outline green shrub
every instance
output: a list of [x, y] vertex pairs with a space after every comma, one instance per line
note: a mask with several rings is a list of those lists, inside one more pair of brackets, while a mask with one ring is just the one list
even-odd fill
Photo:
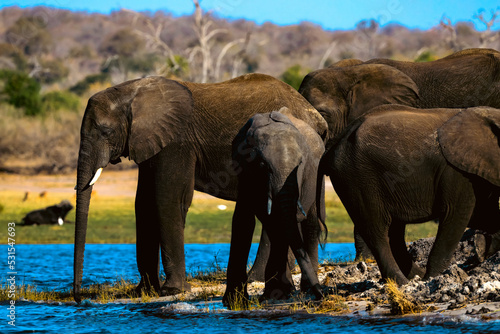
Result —
[[179, 55], [174, 55], [174, 59], [175, 63], [169, 58], [166, 59], [166, 65], [165, 72], [164, 74], [168, 77], [172, 76], [177, 77], [181, 77], [185, 75], [189, 72], [189, 63], [187, 59]]
[[425, 51], [421, 53], [420, 53], [416, 59], [415, 58], [415, 62], [424, 62], [433, 61], [437, 59], [437, 57], [430, 51]]
[[89, 89], [90, 85], [94, 84], [95, 83], [104, 83], [108, 81], [109, 81], [109, 74], [105, 73], [100, 73], [98, 74], [93, 74], [86, 77], [70, 88], [69, 91], [76, 94], [81, 96], [82, 95]]
[[302, 65], [294, 65], [286, 70], [281, 76], [281, 80], [298, 90], [303, 79], [308, 71], [306, 71], [300, 66]]
[[11, 60], [16, 67], [16, 69], [20, 71], [24, 71], [27, 70], [28, 66], [28, 60], [26, 56], [19, 49], [13, 45], [8, 43], [0, 43], [0, 55], [1, 57], [5, 57]]
[[25, 115], [32, 116], [42, 113], [40, 94], [40, 84], [35, 79], [31, 78], [26, 74], [20, 71], [4, 70], [0, 70], [0, 81], [3, 81], [3, 86], [0, 92], [0, 97], [10, 104], [18, 108], [24, 108]]
[[78, 111], [80, 101], [78, 96], [70, 92], [64, 91], [54, 91], [46, 94], [42, 96], [42, 103], [44, 111], [55, 111], [63, 109], [63, 110]]

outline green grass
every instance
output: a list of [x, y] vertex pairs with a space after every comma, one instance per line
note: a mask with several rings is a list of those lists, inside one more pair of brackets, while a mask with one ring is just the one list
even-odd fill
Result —
[[[135, 225], [134, 198], [126, 196], [106, 196], [98, 194], [92, 197], [90, 209], [87, 236], [87, 243], [135, 243]], [[235, 203], [210, 197], [208, 198], [196, 198], [189, 210], [186, 221], [185, 238], [185, 243], [229, 243], [231, 235], [231, 221]], [[0, 191], [0, 206], [4, 208], [0, 213], [0, 240], [7, 240], [7, 223], [12, 222], [20, 222], [24, 215], [33, 210], [56, 204], [65, 198], [75, 205], [74, 195], [60, 194], [50, 192], [43, 198], [32, 196], [23, 202], [24, 192], [10, 191]], [[60, 226], [23, 226], [17, 224], [15, 240], [19, 244], [74, 243], [74, 224], [67, 224]], [[353, 242], [353, 224], [337, 196], [332, 192], [328, 192], [326, 197], [327, 225], [329, 231], [327, 242]], [[407, 226], [407, 241], [412, 241], [424, 237], [435, 236], [438, 224], [430, 223], [416, 225]], [[258, 242], [261, 230], [261, 224], [257, 221], [254, 237], [254, 242]], [[74, 222], [75, 210], [71, 210], [66, 219]], [[225, 210], [219, 210], [218, 205], [228, 206]]]

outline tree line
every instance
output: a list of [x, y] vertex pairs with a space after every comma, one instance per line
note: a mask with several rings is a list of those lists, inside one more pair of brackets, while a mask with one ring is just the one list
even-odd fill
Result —
[[[382, 27], [374, 18], [360, 21], [353, 30], [324, 30], [319, 26], [308, 22], [287, 26], [279, 26], [269, 23], [258, 25], [250, 21], [222, 19], [201, 9], [198, 0], [193, 0], [193, 15], [177, 17], [165, 12], [134, 12], [127, 10], [115, 11], [108, 15], [64, 10], [46, 7], [25, 8], [5, 7], [0, 12], [0, 103], [6, 103], [23, 110], [25, 114], [31, 116], [58, 109], [78, 110], [80, 100], [92, 85], [112, 85], [132, 78], [149, 75], [163, 75], [170, 78], [201, 82], [217, 82], [247, 73], [260, 72], [275, 76], [297, 88], [305, 74], [312, 70], [324, 67], [344, 58], [358, 58], [363, 60], [380, 57], [417, 61], [429, 61], [461, 49], [472, 47], [500, 48], [500, 33], [497, 26], [500, 9], [471, 13], [471, 20], [453, 25], [450, 18], [444, 17], [430, 30], [410, 29], [397, 24], [388, 24]], [[475, 29], [474, 22], [483, 27], [480, 31]]]

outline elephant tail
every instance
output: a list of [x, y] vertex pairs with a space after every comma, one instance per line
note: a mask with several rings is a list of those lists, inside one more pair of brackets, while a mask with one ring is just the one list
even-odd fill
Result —
[[326, 224], [326, 218], [325, 195], [325, 174], [318, 171], [317, 175], [316, 206], [318, 221], [320, 228], [318, 232], [318, 240], [322, 248], [327, 241], [328, 230]]

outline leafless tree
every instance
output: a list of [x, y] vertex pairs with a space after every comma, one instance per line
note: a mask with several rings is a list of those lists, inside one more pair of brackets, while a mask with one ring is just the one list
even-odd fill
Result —
[[199, 0], [192, 0], [195, 6], [194, 21], [194, 29], [198, 38], [198, 45], [192, 48], [189, 53], [189, 63], [193, 66], [196, 56], [200, 53], [202, 66], [201, 75], [201, 83], [218, 80], [221, 78], [221, 68], [222, 60], [229, 50], [236, 46], [240, 45], [240, 51], [235, 54], [233, 62], [233, 75], [237, 72], [237, 68], [248, 45], [250, 37], [250, 33], [247, 33], [247, 37], [234, 40], [226, 44], [219, 53], [214, 66], [212, 55], [213, 44], [211, 41], [216, 35], [228, 33], [227, 29], [211, 29], [214, 22], [204, 15], [200, 5]]
[[356, 26], [356, 38], [355, 43], [353, 46], [359, 50], [357, 53], [358, 54], [366, 53], [368, 58], [375, 58], [378, 54], [378, 50], [384, 46], [380, 44], [377, 35], [379, 28], [379, 24], [376, 20], [370, 19], [372, 20], [364, 20], [359, 22]]
[[333, 51], [337, 46], [338, 42], [335, 40], [331, 42], [323, 55], [322, 59], [320, 60], [319, 67], [317, 68], [321, 69], [325, 67], [325, 64], [328, 59], [328, 58]]
[[488, 21], [484, 16], [485, 12], [484, 10], [480, 10], [479, 12], [474, 15], [474, 18], [478, 20], [485, 25], [486, 29], [480, 33], [479, 37], [480, 43], [480, 47], [486, 47], [500, 38], [500, 31], [494, 32], [490, 29], [499, 21], [498, 17], [500, 14], [500, 6], [495, 10], [491, 10], [491, 17]]
[[450, 49], [454, 51], [458, 51], [461, 49], [459, 45], [458, 40], [456, 29], [451, 22], [451, 20], [445, 16], [443, 16], [440, 22], [440, 27], [445, 31], [449, 34], [448, 35], [445, 39], [446, 44], [448, 45]]
[[[155, 23], [150, 19], [146, 16], [140, 13], [129, 10], [123, 9], [133, 15], [132, 26], [136, 27], [134, 31], [145, 39], [149, 49], [153, 49], [157, 51], [164, 56], [170, 60], [171, 66], [170, 71], [175, 71], [181, 67], [176, 60], [174, 52], [169, 45], [160, 38], [161, 33], [165, 27], [164, 28], [164, 23], [160, 22], [159, 23]], [[167, 64], [163, 64], [157, 71], [159, 73], [163, 73], [167, 72]], [[137, 24], [141, 20], [148, 30], [144, 31], [138, 28], [137, 29]]]

